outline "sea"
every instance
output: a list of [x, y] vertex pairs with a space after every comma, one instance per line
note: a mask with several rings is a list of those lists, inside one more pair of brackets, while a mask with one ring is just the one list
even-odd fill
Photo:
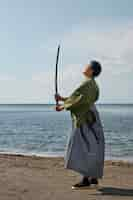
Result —
[[[64, 156], [68, 139], [71, 132], [71, 119], [69, 111], [56, 112], [53, 105], [43, 105], [38, 104], [34, 105], [33, 104], [25, 105], [21, 104], [16, 105], [15, 104], [11, 105], [0, 105], [0, 153], [11, 154], [33, 155], [38, 156]], [[116, 159], [117, 160], [124, 160], [133, 161], [133, 105], [120, 105], [122, 104], [112, 105], [101, 104], [96, 106], [99, 111], [103, 125], [104, 130], [106, 147], [105, 156], [106, 160]]]

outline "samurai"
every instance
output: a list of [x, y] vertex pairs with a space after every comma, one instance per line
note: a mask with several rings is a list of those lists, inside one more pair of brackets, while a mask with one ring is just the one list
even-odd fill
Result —
[[75, 89], [73, 93], [68, 97], [63, 97], [58, 94], [55, 95], [55, 100], [59, 102], [64, 102], [56, 105], [56, 111], [60, 112], [64, 110], [70, 111], [72, 120], [72, 131], [70, 135], [65, 157], [65, 168], [73, 170], [81, 174], [82, 176], [82, 180], [72, 186], [72, 189], [79, 189], [92, 186], [93, 185], [98, 185], [99, 179], [103, 178], [104, 164], [104, 155], [105, 147], [104, 134], [102, 125], [98, 111], [95, 104], [99, 99], [100, 91], [99, 87], [95, 79], [101, 74], [102, 69], [101, 64], [97, 61], [94, 60], [85, 66], [83, 70], [84, 80], [77, 89]]

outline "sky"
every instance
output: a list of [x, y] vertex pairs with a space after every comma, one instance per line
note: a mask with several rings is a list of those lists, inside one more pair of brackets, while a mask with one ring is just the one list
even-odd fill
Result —
[[82, 69], [89, 61], [95, 59], [102, 63], [103, 71], [101, 75], [97, 80], [100, 88], [100, 96], [99, 103], [133, 103], [133, 94], [132, 90], [133, 80], [133, 23], [133, 11], [132, 13], [133, 4], [133, 0], [73, 0], [20, 0], [0, 0], [0, 103], [54, 103], [54, 76], [57, 47], [60, 42], [61, 46], [61, 51], [59, 65], [59, 90], [61, 95], [68, 96], [79, 85], [83, 78], [82, 73]]

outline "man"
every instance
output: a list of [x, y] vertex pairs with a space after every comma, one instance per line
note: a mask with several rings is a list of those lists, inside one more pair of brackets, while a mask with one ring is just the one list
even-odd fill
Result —
[[102, 178], [103, 174], [104, 162], [104, 135], [100, 119], [95, 104], [99, 97], [99, 88], [95, 80], [95, 78], [99, 76], [102, 70], [100, 63], [96, 61], [92, 61], [84, 68], [83, 73], [85, 77], [85, 81], [70, 95], [70, 97], [65, 98], [58, 95], [55, 96], [55, 99], [63, 102], [63, 104], [56, 106], [56, 111], [61, 111], [65, 109], [71, 112], [73, 126], [72, 131], [68, 145], [66, 154], [65, 165], [66, 169], [71, 169], [75, 171], [80, 173], [83, 177], [81, 181], [73, 186], [73, 189], [89, 187], [93, 184], [98, 185], [98, 178]]

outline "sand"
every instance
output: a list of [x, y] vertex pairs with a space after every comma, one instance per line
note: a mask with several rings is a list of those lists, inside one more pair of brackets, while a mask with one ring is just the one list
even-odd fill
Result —
[[76, 183], [81, 178], [78, 174], [68, 170], [64, 169], [64, 165], [63, 158], [44, 158], [32, 156], [10, 155], [0, 155], [0, 200], [94, 200], [112, 200], [133, 199], [133, 164], [125, 162], [110, 161], [106, 161], [105, 166], [105, 173], [104, 177], [100, 182], [99, 189], [95, 189], [77, 190], [73, 191], [71, 188], [72, 184]]

